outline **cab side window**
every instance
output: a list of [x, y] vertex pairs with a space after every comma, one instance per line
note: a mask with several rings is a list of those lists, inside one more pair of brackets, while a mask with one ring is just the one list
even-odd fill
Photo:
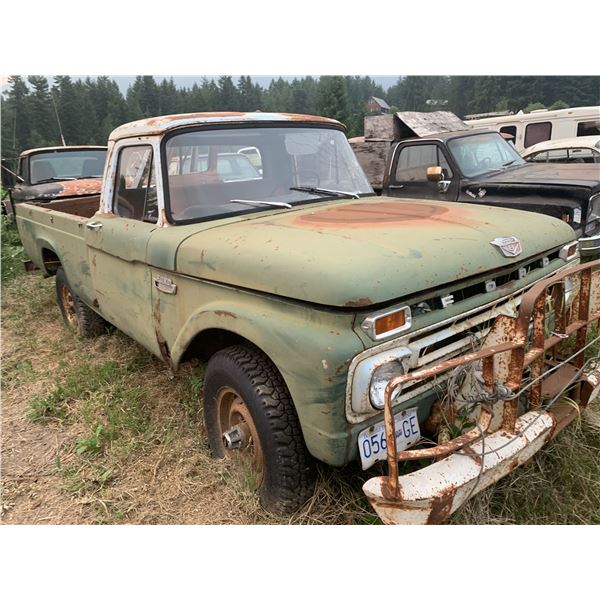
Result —
[[153, 223], [157, 222], [158, 212], [155, 170], [153, 166], [153, 155], [152, 146], [132, 146], [121, 149], [118, 161], [116, 182], [113, 205], [113, 211], [119, 216]]
[[439, 147], [434, 144], [419, 144], [412, 146], [407, 146], [401, 149], [396, 165], [395, 176], [395, 181], [406, 182], [427, 182], [427, 168], [435, 166], [441, 166], [445, 171], [450, 179], [452, 176], [452, 172], [449, 165]]
[[26, 158], [19, 159], [18, 172], [19, 176], [26, 182], [29, 183], [29, 160], [30, 159]]

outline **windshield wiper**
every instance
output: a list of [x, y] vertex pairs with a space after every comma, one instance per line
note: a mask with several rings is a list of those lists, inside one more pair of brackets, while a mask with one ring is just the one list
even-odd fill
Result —
[[37, 181], [34, 185], [41, 183], [49, 182], [54, 181], [76, 180], [78, 178], [72, 177], [49, 177], [51, 178], [42, 179]]
[[315, 187], [301, 186], [294, 186], [289, 188], [290, 190], [321, 194], [332, 196], [344, 197], [348, 198], [359, 199], [360, 197], [357, 193], [335, 190], [333, 190]]
[[514, 159], [506, 163], [503, 163], [502, 167], [506, 167], [514, 163], [518, 159]]
[[290, 204], [282, 202], [268, 201], [254, 200], [232, 199], [229, 203], [239, 203], [248, 205], [253, 206], [271, 206], [290, 209], [294, 207]]

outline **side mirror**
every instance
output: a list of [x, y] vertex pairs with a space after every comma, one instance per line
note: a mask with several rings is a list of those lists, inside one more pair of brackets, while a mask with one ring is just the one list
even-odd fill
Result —
[[450, 186], [451, 182], [446, 171], [440, 166], [431, 166], [433, 167], [428, 167], [426, 171], [427, 175], [427, 180], [433, 182], [437, 182], [438, 186], [438, 191], [441, 193], [447, 193]]
[[441, 166], [433, 166], [426, 169], [427, 180], [433, 182], [440, 182], [443, 178], [443, 171]]
[[15, 185], [15, 177], [13, 173], [9, 168], [8, 164], [8, 160], [4, 159], [1, 162], [1, 182], [2, 186], [5, 190], [12, 189]]

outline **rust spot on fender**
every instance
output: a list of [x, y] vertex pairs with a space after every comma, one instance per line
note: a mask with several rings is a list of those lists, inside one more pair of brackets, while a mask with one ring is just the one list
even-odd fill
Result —
[[373, 302], [370, 298], [366, 297], [362, 297], [364, 298], [361, 298], [349, 300], [343, 305], [346, 307], [362, 307], [369, 306], [373, 304]]

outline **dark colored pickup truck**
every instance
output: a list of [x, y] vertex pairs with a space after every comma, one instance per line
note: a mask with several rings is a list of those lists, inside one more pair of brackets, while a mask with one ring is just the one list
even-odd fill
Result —
[[[362, 140], [351, 140], [353, 148], [374, 187], [378, 184], [384, 196], [465, 202], [526, 210], [556, 217], [571, 225], [579, 238], [582, 257], [600, 256], [600, 166], [595, 164], [534, 164], [525, 161], [510, 142], [497, 132], [466, 129], [437, 133], [390, 142]], [[420, 113], [397, 113], [411, 117]], [[374, 155], [385, 156], [376, 161]]]
[[8, 160], [2, 160], [2, 185], [8, 192], [8, 199], [5, 203], [5, 209], [8, 214], [14, 214], [14, 204], [26, 201], [48, 202], [86, 196], [98, 198], [102, 187], [102, 177], [106, 158], [107, 146], [59, 146], [58, 147], [36, 148], [23, 151], [16, 160], [17, 165], [14, 171], [10, 168]]

